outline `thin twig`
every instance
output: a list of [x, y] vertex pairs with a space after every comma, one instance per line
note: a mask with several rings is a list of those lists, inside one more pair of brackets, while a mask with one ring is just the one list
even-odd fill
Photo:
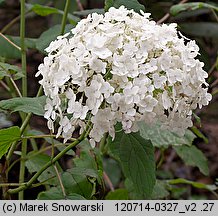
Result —
[[84, 10], [83, 6], [80, 0], [76, 0], [79, 10], [82, 11]]
[[7, 24], [0, 32], [3, 33], [4, 33], [12, 26], [18, 21], [20, 20], [20, 15], [16, 17]]
[[[56, 137], [56, 135], [50, 134], [45, 134], [43, 135], [37, 135], [23, 136], [20, 138], [25, 139], [35, 139], [48, 138], [52, 138]], [[68, 140], [74, 141], [77, 139], [75, 138], [71, 138]], [[64, 139], [64, 137], [62, 136], [57, 137], [60, 138]]]
[[105, 181], [108, 185], [111, 191], [114, 191], [114, 187], [110, 179], [105, 171], [103, 173], [103, 177]]
[[0, 79], [0, 83], [9, 93], [10, 91], [10, 89], [6, 83], [1, 80]]
[[215, 87], [218, 83], [218, 79], [217, 79], [212, 83], [210, 85], [211, 88]]
[[[168, 13], [164, 15], [161, 19], [157, 21], [157, 24], [160, 24], [164, 22], [170, 17], [170, 13]], [[189, 0], [182, 0], [182, 1], [177, 4], [182, 4], [187, 2]]]
[[213, 65], [211, 67], [208, 72], [208, 77], [211, 75], [216, 67], [217, 62], [215, 61]]
[[176, 155], [176, 153], [174, 149], [172, 149], [169, 156], [167, 157], [165, 165], [165, 169], [168, 170], [169, 170], [170, 165], [174, 159]]
[[11, 78], [9, 78], [13, 86], [19, 97], [22, 97], [22, 95], [19, 89], [14, 80], [10, 77]]
[[60, 175], [59, 173], [56, 165], [53, 165], [54, 168], [59, 182], [60, 184], [61, 189], [65, 199], [66, 199], [67, 196], [66, 195], [65, 189]]
[[19, 50], [20, 52], [21, 50], [21, 48], [17, 45], [14, 43], [4, 35], [0, 32], [0, 36], [2, 37], [13, 46]]
[[218, 17], [215, 11], [213, 10], [215, 9], [211, 9], [212, 12], [217, 22], [218, 22]]

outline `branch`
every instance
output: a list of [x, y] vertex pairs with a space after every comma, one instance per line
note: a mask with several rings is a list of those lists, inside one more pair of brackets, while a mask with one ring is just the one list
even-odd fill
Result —
[[79, 10], [82, 11], [84, 10], [83, 6], [80, 0], [76, 0]]
[[110, 179], [105, 171], [103, 173], [103, 177], [105, 181], [108, 185], [111, 191], [114, 191], [114, 187]]
[[67, 147], [61, 152], [57, 155], [50, 161], [43, 166], [26, 184], [21, 186], [17, 188], [8, 190], [9, 195], [10, 194], [14, 194], [24, 190], [30, 187], [45, 170], [60, 159], [61, 158], [63, 157], [65, 153], [66, 153], [71, 149], [77, 145], [82, 141], [85, 139], [89, 132], [91, 128], [91, 126], [90, 122], [89, 122], [86, 129], [81, 135], [80, 137]]
[[[161, 19], [157, 21], [157, 24], [160, 24], [164, 22], [170, 17], [170, 13], [168, 13], [164, 15]], [[187, 1], [189, 0], [182, 0], [182, 1], [178, 3], [181, 4], [188, 2]]]
[[20, 52], [21, 50], [21, 48], [17, 45], [14, 43], [4, 35], [0, 32], [0, 36], [2, 37], [13, 46], [19, 50]]

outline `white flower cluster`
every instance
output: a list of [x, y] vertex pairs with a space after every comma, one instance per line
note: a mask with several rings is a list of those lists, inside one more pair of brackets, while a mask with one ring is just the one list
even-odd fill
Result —
[[48, 56], [44, 58], [44, 63], [39, 66], [39, 70], [36, 76], [41, 74], [43, 78], [39, 83], [44, 86], [44, 91], [47, 98], [45, 117], [48, 121], [48, 127], [54, 131], [54, 121], [60, 122], [57, 136], [62, 135], [67, 140], [72, 137], [76, 124], [83, 128], [87, 119], [87, 115], [91, 116], [93, 126], [89, 135], [92, 141], [99, 142], [107, 131], [113, 138], [115, 134], [114, 124], [120, 122], [124, 131], [128, 133], [137, 131], [137, 122], [144, 121], [150, 124], [158, 120], [166, 128], [183, 134], [186, 128], [192, 126], [192, 110], [207, 104], [211, 99], [211, 94], [207, 93], [207, 84], [205, 80], [207, 74], [202, 68], [204, 64], [195, 58], [199, 53], [199, 48], [194, 41], [186, 40], [182, 35], [178, 36], [176, 24], [158, 25], [153, 21], [149, 20], [149, 14], [141, 12], [141, 15], [122, 6], [118, 9], [112, 8], [103, 15], [94, 13], [79, 22], [75, 28], [65, 35], [57, 37], [47, 48]]

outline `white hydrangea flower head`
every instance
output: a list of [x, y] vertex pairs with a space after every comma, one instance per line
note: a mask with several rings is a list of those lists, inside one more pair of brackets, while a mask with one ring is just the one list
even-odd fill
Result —
[[177, 31], [176, 24], [160, 25], [149, 19], [150, 14], [141, 12], [141, 15], [122, 6], [118, 9], [112, 7], [103, 15], [94, 13], [79, 22], [76, 27], [64, 36], [60, 36], [47, 47], [48, 56], [44, 58], [44, 63], [39, 66], [39, 70], [36, 76], [42, 75], [41, 84], [47, 97], [45, 109], [45, 117], [48, 121], [48, 127], [54, 132], [54, 122], [59, 121], [58, 135], [62, 135], [66, 141], [71, 137], [77, 125], [84, 125], [88, 115], [91, 116], [92, 128], [89, 135], [92, 143], [100, 141], [106, 131], [114, 138], [115, 134], [114, 126], [117, 122], [121, 123], [124, 131], [128, 133], [137, 131], [137, 122], [142, 121], [149, 123], [161, 122], [162, 126], [184, 135], [185, 129], [192, 126], [192, 110], [207, 105], [212, 98], [208, 91], [208, 85], [205, 80], [207, 74], [203, 69], [204, 64], [196, 58], [199, 53], [199, 48], [194, 41], [188, 40]]

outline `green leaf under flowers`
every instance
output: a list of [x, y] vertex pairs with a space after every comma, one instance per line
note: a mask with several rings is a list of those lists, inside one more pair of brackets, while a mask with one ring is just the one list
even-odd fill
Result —
[[175, 5], [170, 8], [170, 14], [174, 16], [175, 16], [184, 11], [189, 11], [205, 8], [211, 9], [217, 11], [218, 11], [218, 6], [216, 6], [214, 5], [201, 2], [191, 2], [193, 3], [189, 3], [179, 4]]
[[155, 184], [155, 167], [154, 152], [154, 148], [151, 142], [141, 137], [139, 133], [131, 133], [127, 134], [122, 131], [116, 133], [115, 138], [113, 142], [110, 137], [108, 144], [111, 152], [118, 158], [120, 162], [125, 176], [133, 183], [134, 187], [139, 194], [146, 195], [148, 198], [152, 194], [153, 188]]
[[128, 191], [125, 189], [117, 189], [113, 191], [111, 191], [106, 195], [105, 199], [108, 200], [126, 200], [130, 199], [128, 197]]
[[198, 167], [201, 172], [205, 175], [209, 175], [209, 171], [207, 159], [202, 152], [202, 151], [195, 146], [193, 145], [191, 146], [183, 145], [181, 146], [174, 146], [174, 148], [177, 153], [187, 165], [194, 166]]
[[15, 126], [12, 127], [4, 129], [1, 129], [0, 132], [0, 160], [2, 156], [7, 153], [7, 152], [11, 145], [14, 141], [17, 141], [21, 139], [21, 135], [19, 127]]
[[23, 75], [21, 68], [17, 66], [13, 65], [12, 65], [5, 63], [0, 62], [0, 80], [4, 78], [5, 77], [11, 77], [15, 80], [17, 80], [23, 77], [24, 77], [24, 73]]
[[[36, 45], [36, 49], [37, 49], [42, 52], [45, 53], [45, 48], [47, 48], [51, 42], [55, 40], [60, 34], [61, 30], [61, 25], [56, 25], [52, 27], [46, 31], [42, 33], [38, 39], [37, 38]], [[65, 29], [65, 33], [70, 31], [74, 26], [70, 24], [69, 24], [67, 25], [66, 25]]]
[[144, 139], [150, 139], [152, 143], [155, 147], [164, 147], [166, 148], [170, 146], [170, 145], [175, 146], [184, 145], [191, 145], [193, 141], [196, 137], [193, 132], [189, 131], [191, 130], [186, 130], [186, 132], [184, 136], [179, 136], [179, 135], [168, 130], [162, 130], [160, 124], [157, 123], [153, 125], [149, 125], [143, 122], [139, 122], [141, 123], [138, 123], [140, 134]]
[[105, 0], [105, 11], [108, 11], [110, 7], [113, 7], [118, 8], [123, 5], [124, 6], [128, 9], [133, 9], [134, 11], [139, 13], [141, 11], [139, 10], [145, 11], [145, 9], [144, 5], [140, 4], [139, 1], [135, 0]]
[[161, 180], [157, 180], [152, 193], [151, 198], [152, 199], [161, 199], [165, 198], [169, 195], [169, 191], [167, 190], [168, 184], [166, 181]]
[[32, 113], [36, 115], [43, 116], [45, 111], [44, 109], [46, 98], [45, 96], [40, 96], [42, 97], [37, 97], [29, 98], [31, 97], [14, 98], [0, 101], [0, 108], [4, 110], [9, 110], [13, 112], [20, 111], [24, 112], [25, 113]]
[[102, 160], [99, 149], [93, 149], [88, 142], [85, 141], [79, 145], [80, 149], [80, 154], [79, 158], [78, 156], [73, 159], [73, 163], [74, 165], [72, 169], [68, 170], [71, 174], [80, 174], [78, 173], [85, 175], [85, 176], [93, 178], [93, 183], [94, 183], [96, 179], [100, 185], [102, 182], [103, 169]]
[[[150, 195], [149, 199], [161, 199], [166, 198], [169, 194], [168, 189], [167, 191], [168, 185], [169, 185], [167, 181], [163, 180], [157, 180], [154, 187], [151, 195]], [[129, 198], [133, 200], [138, 200], [147, 199], [147, 197], [145, 196], [140, 195], [135, 189], [133, 183], [128, 179], [126, 179], [125, 182], [125, 188], [128, 190]]]
[[[27, 154], [27, 156], [28, 160], [27, 160], [25, 165], [30, 173], [34, 173], [41, 169], [41, 167], [42, 167], [51, 160], [51, 157], [48, 155], [43, 153], [39, 154], [38, 153], [37, 151], [32, 151]], [[58, 181], [56, 177], [56, 172], [53, 166], [51, 166], [43, 172], [38, 178], [38, 181], [41, 182], [49, 183], [51, 185], [55, 185], [59, 182]], [[57, 167], [59, 171], [62, 171], [61, 167], [57, 164]], [[47, 180], [49, 181], [46, 181]]]
[[93, 193], [93, 185], [91, 181], [87, 178], [87, 176], [82, 173], [74, 173], [64, 172], [61, 177], [62, 179], [63, 184], [65, 189], [68, 193], [75, 193], [79, 194], [87, 199], [89, 199], [92, 197]]
[[49, 191], [44, 191], [39, 193], [37, 199], [40, 200], [59, 200], [63, 199], [72, 200], [85, 200], [85, 198], [84, 197], [80, 195], [75, 193], [69, 194], [65, 197], [64, 196], [62, 191], [60, 187], [53, 187], [48, 190]]
[[93, 13], [104, 14], [105, 13], [104, 9], [96, 8], [92, 9], [91, 9], [79, 11], [74, 11], [73, 14], [77, 16], [82, 16], [80, 17], [88, 16], [88, 15]]

